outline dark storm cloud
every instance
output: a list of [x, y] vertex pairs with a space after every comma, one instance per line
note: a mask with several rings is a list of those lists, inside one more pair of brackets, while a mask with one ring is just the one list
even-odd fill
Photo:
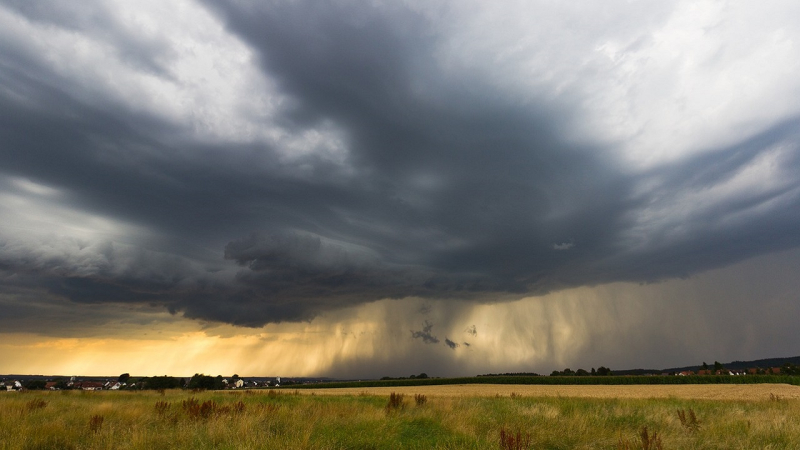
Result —
[[[463, 79], [448, 81], [433, 53], [436, 37], [431, 25], [407, 11], [392, 16], [370, 8], [325, 5], [306, 9], [296, 4], [279, 3], [262, 8], [239, 10], [231, 5], [224, 9], [231, 26], [261, 52], [264, 70], [277, 76], [285, 90], [295, 99], [291, 116], [298, 124], [327, 118], [345, 127], [352, 142], [352, 160], [364, 178], [361, 188], [380, 197], [378, 202], [360, 204], [358, 209], [338, 208], [344, 218], [368, 219], [375, 226], [343, 231], [374, 246], [389, 260], [419, 264], [448, 272], [459, 271], [490, 275], [501, 280], [507, 291], [528, 292], [530, 279], [537, 280], [560, 258], [552, 252], [553, 243], [569, 238], [579, 241], [587, 251], [607, 244], [623, 217], [625, 191], [630, 182], [597, 156], [600, 149], [580, 148], [559, 141], [559, 111], [546, 111], [535, 105], [517, 105], [492, 96], [481, 80]], [[556, 219], [544, 219], [563, 208], [574, 211]], [[586, 198], [588, 190], [596, 195]]]
[[[122, 302], [159, 305], [189, 317], [252, 326], [287, 320], [307, 320], [326, 310], [386, 298], [420, 297], [492, 301], [581, 285], [618, 281], [652, 281], [689, 274], [800, 244], [798, 119], [790, 119], [744, 141], [640, 172], [627, 170], [607, 146], [576, 144], [566, 129], [574, 105], [509, 98], [479, 74], [448, 72], [438, 52], [443, 40], [439, 25], [405, 7], [336, 3], [219, 1], [205, 3], [254, 51], [262, 71], [289, 100], [280, 105], [274, 123], [295, 134], [331, 126], [342, 133], [347, 151], [338, 163], [313, 152], [288, 158], [277, 142], [220, 143], [192, 137], [186, 126], [98, 96], [78, 97], [76, 85], [31, 55], [24, 45], [0, 49], [0, 178], [5, 193], [14, 191], [12, 179], [25, 179], [58, 190], [57, 207], [111, 218], [146, 232], [106, 238], [144, 249], [141, 257], [108, 258], [96, 241], [44, 256], [41, 241], [0, 246], [0, 268], [17, 277], [3, 279], [6, 286], [38, 284], [50, 294], [83, 303]], [[45, 2], [9, 2], [5, 7], [31, 20], [82, 33], [105, 34], [124, 60], [160, 77], [171, 53], [104, 16], [109, 12], [96, 4], [92, 21], [76, 14], [52, 14]], [[713, 192], [777, 149], [783, 180], [769, 188], [717, 200]], [[696, 205], [681, 205], [674, 200], [695, 192], [709, 193], [711, 206], [670, 221]], [[437, 344], [428, 323], [411, 337]], [[46, 202], [18, 191], [31, 202]]]

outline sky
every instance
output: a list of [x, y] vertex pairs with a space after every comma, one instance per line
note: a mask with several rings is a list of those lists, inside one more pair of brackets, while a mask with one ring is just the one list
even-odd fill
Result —
[[800, 3], [789, 0], [759, 1], [610, 0], [605, 2], [372, 0], [139, 0], [0, 0], [0, 373], [190, 375], [378, 377], [415, 375], [450, 376], [588, 368], [659, 368], [800, 354], [796, 320], [800, 313], [800, 74]]

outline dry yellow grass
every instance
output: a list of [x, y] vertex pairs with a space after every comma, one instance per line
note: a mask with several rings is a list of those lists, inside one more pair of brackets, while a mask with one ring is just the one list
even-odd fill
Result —
[[[735, 449], [797, 450], [800, 437], [800, 387], [774, 383], [768, 385], [600, 386], [462, 385], [310, 390], [265, 391], [207, 392], [167, 391], [163, 396], [155, 392], [48, 392], [0, 393], [0, 450], [49, 449], [88, 449], [151, 450], [163, 448], [190, 449], [250, 449], [277, 448], [290, 450], [362, 448], [385, 449], [454, 449], [497, 450], [502, 430], [531, 436], [531, 448], [586, 449], [639, 448], [640, 434], [645, 427], [663, 439], [664, 447], [672, 450]], [[213, 415], [194, 415], [185, 405], [189, 400], [216, 405]], [[402, 408], [387, 410], [387, 399], [391, 391], [407, 394]], [[680, 411], [697, 416], [699, 426], [693, 429], [681, 422]], [[420, 407], [413, 402], [413, 393], [425, 394], [429, 399]]]
[[707, 400], [770, 400], [772, 395], [785, 399], [800, 399], [800, 387], [786, 384], [712, 385], [707, 385], [521, 385], [450, 385], [348, 388], [309, 389], [298, 390], [302, 394], [313, 395], [356, 395], [363, 394], [388, 396], [392, 392], [402, 393], [411, 396], [418, 394], [443, 397], [496, 396], [509, 396], [513, 393], [528, 397], [560, 397], [632, 399], [671, 398]]

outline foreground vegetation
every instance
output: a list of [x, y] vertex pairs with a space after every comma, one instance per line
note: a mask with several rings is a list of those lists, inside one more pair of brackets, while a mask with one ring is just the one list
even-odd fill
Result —
[[0, 449], [165, 449], [169, 448], [204, 449], [564, 449], [796, 449], [800, 438], [800, 400], [774, 396], [757, 401], [727, 400], [541, 398], [516, 395], [497, 397], [445, 397], [400, 395], [313, 396], [294, 391], [171, 391], [160, 392], [89, 392], [81, 391], [0, 393]]

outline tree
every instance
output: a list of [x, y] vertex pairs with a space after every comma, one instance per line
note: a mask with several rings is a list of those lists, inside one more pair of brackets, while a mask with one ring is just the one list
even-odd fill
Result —
[[29, 380], [22, 384], [24, 388], [30, 390], [44, 390], [46, 385], [46, 381], [42, 380]]
[[725, 369], [724, 368], [724, 367], [720, 362], [716, 361], [714, 363], [714, 371], [715, 373], [720, 371]]
[[709, 367], [707, 363], [705, 362], [703, 362], [702, 365], [702, 370], [709, 370]]
[[200, 374], [195, 374], [190, 380], [187, 387], [190, 389], [195, 389], [218, 390], [224, 389], [224, 385], [222, 382], [222, 377], [218, 375], [217, 377], [213, 377], [208, 375]]
[[118, 378], [118, 382], [123, 383], [127, 382], [130, 377], [130, 374], [128, 373], [122, 373]]
[[606, 367], [602, 366], [597, 369], [597, 375], [600, 376], [608, 376], [612, 375], [612, 370]]
[[141, 379], [139, 385], [141, 389], [150, 389], [154, 390], [163, 389], [176, 389], [182, 387], [183, 383], [182, 379], [164, 375], [166, 376], [158, 376], [145, 378]]

